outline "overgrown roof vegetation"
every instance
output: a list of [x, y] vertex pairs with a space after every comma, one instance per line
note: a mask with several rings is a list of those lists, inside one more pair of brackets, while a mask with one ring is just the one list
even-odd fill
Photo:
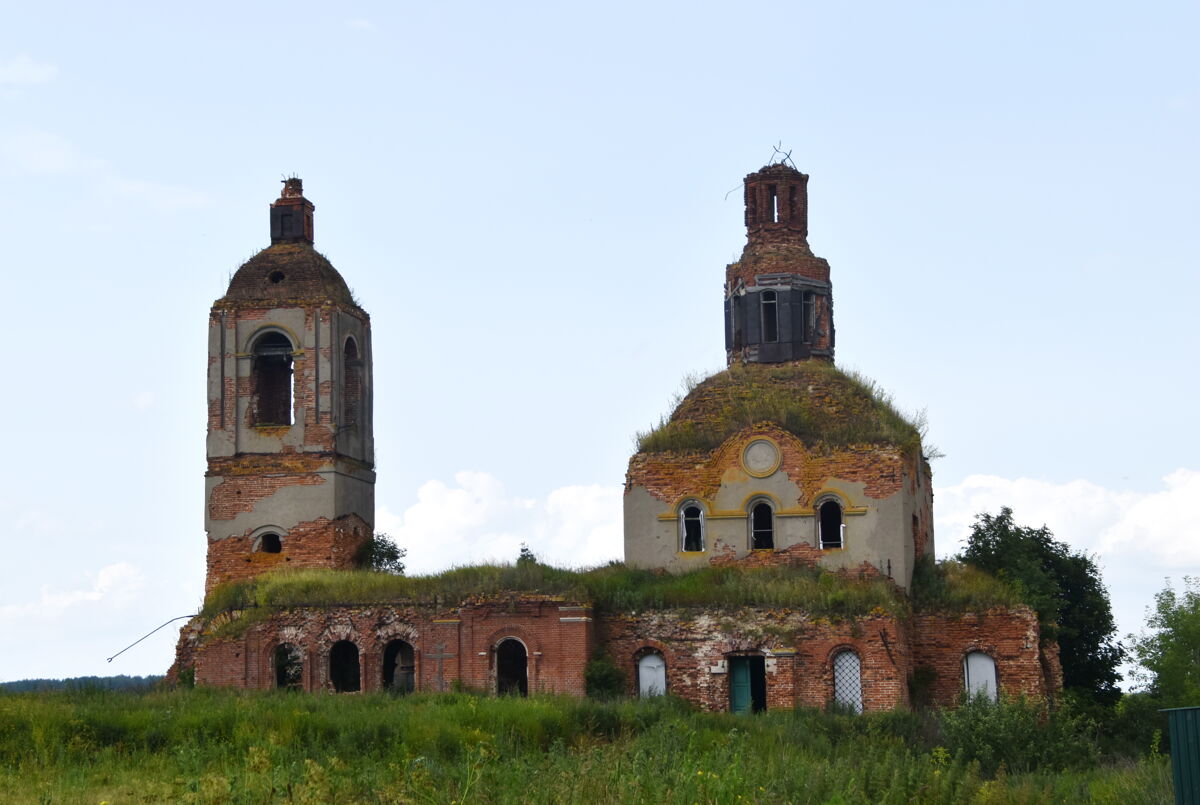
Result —
[[914, 608], [920, 611], [971, 612], [981, 612], [996, 607], [1010, 607], [1027, 604], [1017, 587], [975, 566], [954, 559], [937, 562], [927, 556], [919, 559], [915, 565], [912, 586], [912, 601]]
[[782, 365], [745, 364], [733, 366], [697, 383], [687, 382], [687, 393], [676, 401], [673, 412], [649, 431], [636, 435], [640, 452], [701, 451], [714, 449], [739, 430], [764, 422], [775, 423], [810, 445], [889, 444], [907, 451], [920, 451], [925, 425], [923, 414], [908, 418], [897, 410], [890, 396], [873, 381], [858, 374], [843, 371], [829, 363], [814, 360]]
[[406, 602], [452, 606], [468, 601], [516, 595], [546, 595], [590, 603], [602, 611], [633, 611], [696, 607], [760, 606], [798, 609], [826, 617], [853, 617], [879, 610], [901, 615], [908, 610], [904, 596], [885, 580], [855, 580], [813, 568], [707, 568], [678, 575], [632, 569], [618, 562], [588, 570], [566, 570], [526, 560], [515, 563], [459, 567], [434, 575], [409, 577], [370, 571], [279, 570], [249, 580], [222, 584], [208, 594], [201, 616], [211, 618], [222, 612], [258, 607], [276, 609], [304, 606], [362, 605]]
[[856, 579], [815, 568], [791, 567], [745, 568], [707, 568], [679, 574], [633, 569], [617, 562], [587, 570], [560, 569], [528, 559], [514, 563], [458, 567], [438, 574], [411, 577], [365, 570], [278, 570], [251, 579], [219, 585], [208, 594], [200, 616], [210, 620], [223, 613], [238, 613], [223, 631], [237, 632], [278, 610], [298, 607], [418, 604], [452, 607], [469, 602], [528, 596], [550, 596], [592, 604], [601, 612], [630, 612], [693, 608], [733, 608], [747, 606], [800, 610], [819, 618], [854, 618], [883, 612], [904, 618], [912, 606], [925, 611], [979, 611], [1022, 604], [1016, 589], [986, 573], [958, 562], [932, 563], [919, 567], [912, 600], [885, 579]]

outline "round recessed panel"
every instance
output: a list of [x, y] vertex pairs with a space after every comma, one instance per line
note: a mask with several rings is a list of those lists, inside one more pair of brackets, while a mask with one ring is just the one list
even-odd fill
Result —
[[748, 444], [744, 449], [742, 457], [744, 467], [752, 476], [763, 477], [771, 474], [778, 468], [780, 461], [780, 453], [778, 447], [771, 441], [764, 439], [756, 439]]

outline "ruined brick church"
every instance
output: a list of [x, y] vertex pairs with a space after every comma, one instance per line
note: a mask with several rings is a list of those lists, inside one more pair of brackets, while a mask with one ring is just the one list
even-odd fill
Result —
[[[835, 703], [859, 711], [907, 707], [914, 675], [925, 675], [930, 701], [950, 705], [964, 690], [1045, 696], [1062, 686], [1055, 645], [1040, 643], [1036, 615], [1024, 606], [967, 613], [913, 611], [837, 619], [799, 610], [744, 606], [618, 611], [531, 590], [500, 597], [279, 608], [235, 636], [222, 635], [218, 618], [190, 622], [181, 634], [174, 674], [193, 673], [197, 684], [250, 688], [297, 687], [310, 691], [437, 691], [458, 687], [503, 693], [551, 692], [583, 696], [585, 666], [602, 650], [624, 674], [629, 695], [675, 694], [709, 710], [751, 711]], [[772, 164], [744, 178], [746, 243], [740, 259], [726, 268], [724, 323], [729, 368], [700, 383], [629, 461], [624, 500], [625, 564], [675, 573], [711, 566], [818, 568], [843, 577], [888, 579], [900, 592], [911, 588], [915, 564], [934, 553], [931, 475], [916, 433], [862, 426], [882, 417], [879, 402], [833, 366], [835, 335], [829, 263], [813, 254], [807, 240], [807, 176], [786, 164]], [[374, 478], [371, 321], [332, 264], [314, 249], [314, 206], [291, 178], [270, 208], [271, 245], [242, 265], [210, 312], [208, 345], [208, 423], [205, 521], [208, 541], [206, 590], [282, 568], [351, 569], [374, 524]]]

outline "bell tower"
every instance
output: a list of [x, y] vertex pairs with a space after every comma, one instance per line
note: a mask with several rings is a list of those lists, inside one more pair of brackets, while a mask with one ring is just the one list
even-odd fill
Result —
[[833, 361], [834, 333], [832, 314], [832, 293], [827, 260], [814, 256], [807, 242], [807, 186], [809, 177], [788, 165], [776, 162], [744, 177], [745, 221], [748, 241], [738, 262], [727, 265], [725, 291], [725, 337], [728, 363], [780, 363], [813, 358]]
[[300, 178], [287, 178], [280, 198], [270, 205], [270, 245], [241, 266], [233, 276], [225, 295], [214, 303], [209, 317], [207, 459], [205, 520], [208, 542], [206, 590], [224, 581], [249, 577], [278, 566], [352, 568], [359, 547], [372, 533], [374, 514], [374, 473], [370, 320], [332, 264], [313, 248], [313, 204], [304, 197]]

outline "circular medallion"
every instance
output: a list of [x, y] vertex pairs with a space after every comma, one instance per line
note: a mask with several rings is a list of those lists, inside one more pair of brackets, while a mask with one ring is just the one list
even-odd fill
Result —
[[748, 473], [756, 477], [764, 477], [773, 473], [779, 466], [781, 457], [779, 449], [772, 441], [760, 438], [752, 441], [743, 449], [742, 462]]

